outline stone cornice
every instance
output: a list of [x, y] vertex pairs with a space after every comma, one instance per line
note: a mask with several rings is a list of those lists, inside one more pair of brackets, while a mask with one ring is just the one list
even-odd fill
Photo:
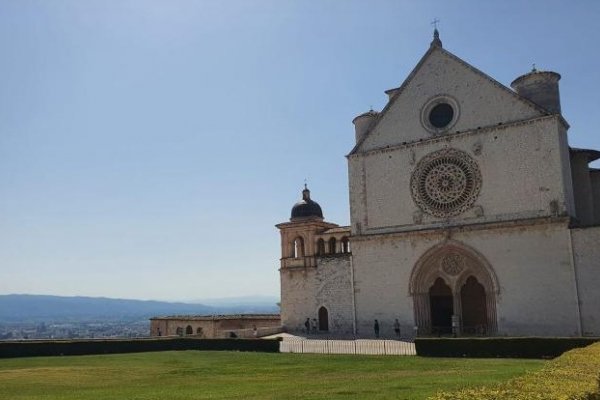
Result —
[[279, 270], [280, 273], [283, 272], [304, 271], [302, 270], [316, 270], [318, 266], [314, 265], [310, 265], [308, 266], [292, 266], [280, 267]]
[[409, 231], [381, 233], [355, 235], [350, 238], [352, 242], [375, 240], [385, 238], [396, 238], [428, 235], [433, 236], [445, 235], [451, 237], [452, 234], [465, 232], [476, 231], [504, 229], [517, 229], [525, 227], [539, 227], [544, 225], [563, 226], [569, 229], [570, 217], [540, 217], [527, 219], [497, 222], [484, 222], [466, 225], [442, 227], [426, 227]]
[[309, 220], [295, 221], [285, 222], [277, 224], [274, 226], [280, 229], [285, 228], [291, 228], [293, 227], [304, 228], [312, 226], [313, 227], [325, 228], [329, 229], [339, 227], [338, 224], [328, 222], [320, 220], [316, 220]]
[[429, 138], [406, 142], [396, 145], [391, 145], [362, 152], [347, 155], [346, 158], [355, 158], [359, 156], [376, 154], [389, 152], [405, 148], [410, 148], [442, 142], [448, 142], [454, 139], [466, 137], [478, 134], [504, 130], [518, 126], [530, 125], [540, 121], [551, 120], [557, 120], [559, 123], [564, 124], [564, 120], [559, 114], [556, 114], [522, 120], [512, 121], [508, 123], [501, 123], [464, 131], [446, 134]]

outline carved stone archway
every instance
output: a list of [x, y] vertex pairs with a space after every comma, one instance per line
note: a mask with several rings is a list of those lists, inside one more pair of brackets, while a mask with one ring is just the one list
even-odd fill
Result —
[[[477, 251], [460, 242], [450, 240], [431, 248], [422, 255], [413, 268], [409, 284], [409, 292], [413, 299], [415, 323], [419, 334], [432, 334], [432, 322], [430, 298], [430, 289], [440, 277], [451, 289], [453, 297], [453, 311], [455, 315], [462, 316], [462, 300], [468, 298], [463, 295], [473, 288], [475, 284], [481, 285], [484, 293], [477, 297], [478, 301], [485, 301], [484, 305], [478, 305], [477, 309], [486, 314], [481, 320], [485, 322], [477, 333], [493, 334], [497, 331], [496, 300], [499, 293], [499, 286], [497, 278], [489, 262]], [[465, 311], [472, 313], [473, 308], [469, 305]], [[469, 314], [470, 320], [474, 318]]]

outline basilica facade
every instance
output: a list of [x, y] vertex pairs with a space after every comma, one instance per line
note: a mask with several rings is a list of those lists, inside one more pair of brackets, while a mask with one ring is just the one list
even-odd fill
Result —
[[288, 221], [277, 225], [281, 234], [281, 322], [289, 332], [302, 332], [308, 319], [320, 330], [334, 336], [373, 337], [375, 319], [383, 336], [393, 336], [398, 325], [403, 336], [451, 334], [464, 335], [508, 335], [577, 336], [600, 335], [600, 171], [587, 165], [600, 157], [599, 151], [569, 147], [567, 122], [560, 113], [559, 73], [534, 70], [514, 80], [508, 88], [443, 48], [437, 29], [430, 47], [400, 87], [385, 91], [390, 100], [380, 113], [372, 110], [354, 118], [356, 145], [347, 156], [348, 164], [351, 226], [342, 227], [324, 220], [322, 209], [305, 188]]

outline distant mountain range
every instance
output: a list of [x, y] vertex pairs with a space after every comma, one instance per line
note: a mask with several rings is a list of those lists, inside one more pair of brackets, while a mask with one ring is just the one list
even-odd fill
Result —
[[[128, 320], [148, 318], [153, 316], [172, 315], [247, 313], [277, 313], [279, 310], [276, 303], [279, 299], [259, 296], [254, 297], [223, 299], [216, 299], [211, 305], [176, 302], [147, 301], [89, 297], [70, 297], [42, 295], [13, 294], [15, 295], [0, 295], [0, 321], [9, 322], [41, 321], [48, 320], [77, 320], [82, 321], [105, 320]], [[254, 304], [251, 299], [257, 300]]]
[[195, 304], [202, 304], [213, 307], [241, 307], [248, 305], [263, 307], [275, 307], [279, 301], [279, 298], [272, 296], [257, 296], [243, 296], [237, 297], [196, 299], [189, 302]]

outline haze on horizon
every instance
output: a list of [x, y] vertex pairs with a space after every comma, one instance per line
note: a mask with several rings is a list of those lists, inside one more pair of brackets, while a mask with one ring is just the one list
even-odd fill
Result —
[[600, 57], [595, 50], [600, 37], [595, 21], [600, 17], [600, 3], [592, 0], [569, 3], [553, 0], [487, 2], [473, 1], [312, 1], [70, 0], [58, 1], [0, 1], [0, 241], [0, 294], [21, 293], [182, 301], [255, 295], [278, 296], [280, 244], [276, 224], [287, 220], [306, 178], [313, 198], [321, 204], [326, 220], [344, 225], [349, 223], [346, 159], [354, 141], [353, 117], [371, 108], [381, 111], [387, 100], [384, 90], [399, 86], [428, 48], [432, 32], [430, 21], [437, 17], [444, 47], [506, 85], [533, 66], [562, 74], [560, 86], [563, 115], [570, 124], [570, 142], [577, 147], [600, 149], [600, 139], [595, 124], [600, 86]]

